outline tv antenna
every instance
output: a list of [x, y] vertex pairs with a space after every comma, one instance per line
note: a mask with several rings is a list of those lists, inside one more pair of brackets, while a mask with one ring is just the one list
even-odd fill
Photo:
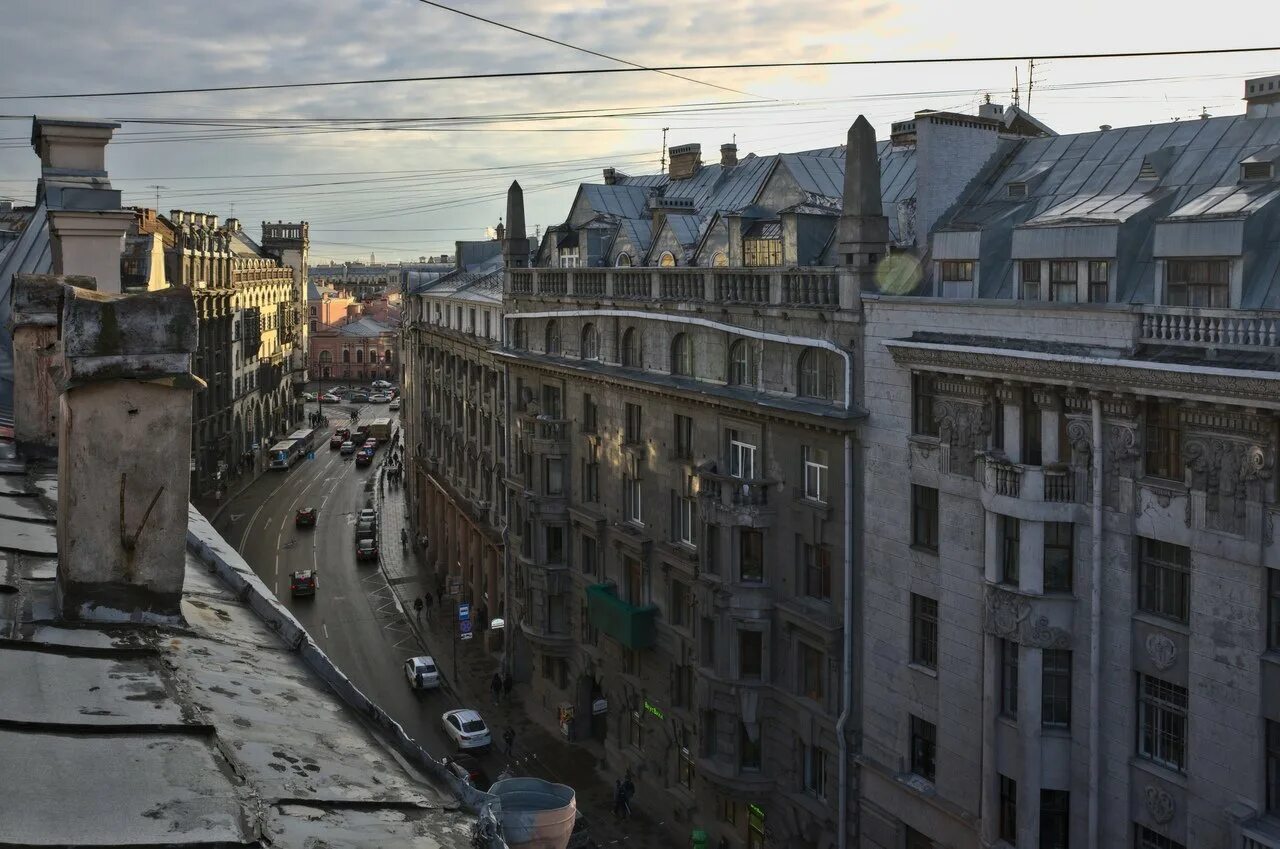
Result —
[[145, 187], [154, 190], [155, 208], [158, 214], [160, 211], [160, 193], [162, 189], [167, 189], [168, 187], [164, 185], [152, 184]]
[[663, 138], [662, 143], [662, 152], [660, 160], [660, 171], [665, 174], [666, 168], [667, 136], [669, 129], [667, 126], [662, 129]]

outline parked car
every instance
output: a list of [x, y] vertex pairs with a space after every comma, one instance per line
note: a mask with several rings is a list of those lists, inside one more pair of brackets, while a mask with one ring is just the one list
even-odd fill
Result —
[[406, 660], [404, 666], [404, 673], [411, 687], [416, 690], [437, 689], [440, 685], [439, 671], [433, 658], [429, 656], [421, 656]]
[[375, 389], [384, 389], [389, 388], [393, 385], [389, 382], [384, 380], [374, 380], [371, 385]]
[[377, 535], [376, 525], [371, 521], [360, 521], [357, 525], [354, 539], [357, 545], [362, 541], [366, 539], [376, 539]]
[[340, 449], [346, 440], [344, 436], [336, 432], [329, 440], [329, 446], [331, 450]]
[[349, 455], [355, 453], [356, 447], [352, 441], [348, 440], [341, 443], [340, 452], [343, 455]]
[[442, 715], [442, 724], [446, 733], [459, 749], [487, 749], [491, 744], [490, 731], [477, 711], [469, 709], [455, 709]]
[[317, 588], [317, 572], [310, 570], [303, 570], [290, 573], [290, 590], [292, 596], [314, 596]]
[[378, 440], [374, 438], [368, 438], [363, 443], [362, 447], [371, 451], [371, 452], [375, 452], [379, 446]]
[[332, 394], [324, 394], [320, 400], [324, 403], [339, 403], [342, 399], [338, 395]]
[[370, 403], [386, 403], [390, 401], [390, 396], [383, 393], [377, 393], [370, 396]]
[[358, 542], [356, 549], [356, 557], [358, 561], [372, 560], [376, 560], [378, 556], [378, 549], [375, 538], [368, 538]]
[[401, 403], [399, 399], [392, 399], [389, 404], [389, 410], [393, 411], [397, 411], [401, 409]]
[[357, 518], [357, 522], [370, 521], [376, 523], [378, 519], [378, 514], [376, 509], [372, 507], [362, 508]]
[[373, 456], [372, 450], [368, 449], [361, 449], [355, 456], [355, 461], [357, 466], [368, 466], [372, 464]]
[[308, 402], [315, 401], [316, 397], [315, 393], [307, 392], [303, 392], [302, 395], [303, 399]]
[[371, 400], [368, 394], [362, 392], [358, 392], [353, 394], [350, 400], [354, 403], [367, 403]]
[[316, 526], [318, 513], [317, 508], [309, 506], [304, 506], [296, 512], [295, 519], [295, 526], [300, 528], [305, 527], [310, 527], [314, 528]]
[[457, 754], [445, 760], [446, 768], [461, 780], [470, 784], [478, 790], [486, 792], [492, 783], [478, 760], [468, 754]]

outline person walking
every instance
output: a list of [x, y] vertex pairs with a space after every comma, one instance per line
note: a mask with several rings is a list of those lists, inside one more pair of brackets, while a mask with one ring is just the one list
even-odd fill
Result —
[[511, 692], [513, 685], [513, 679], [509, 669], [503, 673], [502, 684], [502, 689], [504, 700], [509, 701]]
[[509, 758], [513, 753], [513, 748], [515, 736], [514, 728], [509, 726], [504, 732], [503, 739], [505, 746], [505, 752]]
[[495, 672], [491, 681], [491, 691], [494, 705], [499, 704], [502, 688], [502, 680], [501, 675], [497, 672]]
[[422, 598], [415, 598], [413, 604], [416, 618], [420, 621], [422, 617], [422, 613], [424, 608], [424, 603]]
[[616, 818], [622, 818], [624, 807], [624, 794], [622, 781], [620, 778], [615, 780], [614, 795], [614, 805], [613, 812]]
[[635, 792], [635, 787], [630, 770], [628, 770], [622, 786], [622, 792], [623, 796], [622, 801], [624, 812], [624, 818], [630, 818], [631, 814], [631, 800]]

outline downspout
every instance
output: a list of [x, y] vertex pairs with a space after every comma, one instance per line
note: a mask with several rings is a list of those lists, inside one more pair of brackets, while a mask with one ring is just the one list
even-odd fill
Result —
[[1091, 463], [1092, 485], [1092, 522], [1090, 596], [1090, 675], [1088, 743], [1089, 757], [1088, 785], [1089, 789], [1088, 846], [1095, 849], [1099, 846], [1100, 762], [1099, 740], [1100, 680], [1101, 661], [1100, 652], [1103, 510], [1103, 433], [1101, 399], [1096, 393], [1091, 396], [1092, 430], [1092, 450]]
[[[844, 553], [843, 576], [844, 603], [843, 608], [843, 647], [841, 692], [842, 710], [836, 724], [836, 734], [840, 751], [838, 774], [839, 791], [838, 820], [839, 833], [838, 849], [846, 849], [848, 842], [849, 792], [849, 749], [846, 729], [852, 712], [853, 699], [854, 597], [854, 565], [853, 556], [854, 534], [854, 451], [852, 434], [847, 432], [844, 437]], [[846, 355], [845, 395], [844, 404], [846, 410], [851, 409], [853, 382], [853, 358]]]

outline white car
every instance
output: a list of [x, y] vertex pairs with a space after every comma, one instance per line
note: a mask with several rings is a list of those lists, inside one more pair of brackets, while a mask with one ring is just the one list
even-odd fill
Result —
[[369, 403], [387, 403], [390, 399], [389, 395], [381, 393], [377, 393], [369, 396]]
[[488, 748], [491, 744], [490, 731], [478, 712], [468, 709], [458, 709], [444, 713], [441, 720], [445, 731], [459, 749], [479, 749]]
[[411, 687], [416, 690], [438, 689], [440, 685], [439, 671], [433, 658], [429, 656], [421, 656], [406, 660], [404, 666], [404, 673]]
[[316, 394], [309, 392], [303, 392], [302, 396], [305, 401], [311, 402], [316, 400]]
[[331, 394], [326, 394], [321, 397], [321, 401], [325, 403], [338, 403], [342, 400], [338, 396]]
[[386, 389], [391, 387], [393, 385], [389, 382], [384, 380], [376, 380], [371, 383], [373, 388], [378, 389]]
[[401, 409], [401, 403], [399, 399], [392, 399], [389, 404], [389, 410], [393, 411], [397, 411]]

